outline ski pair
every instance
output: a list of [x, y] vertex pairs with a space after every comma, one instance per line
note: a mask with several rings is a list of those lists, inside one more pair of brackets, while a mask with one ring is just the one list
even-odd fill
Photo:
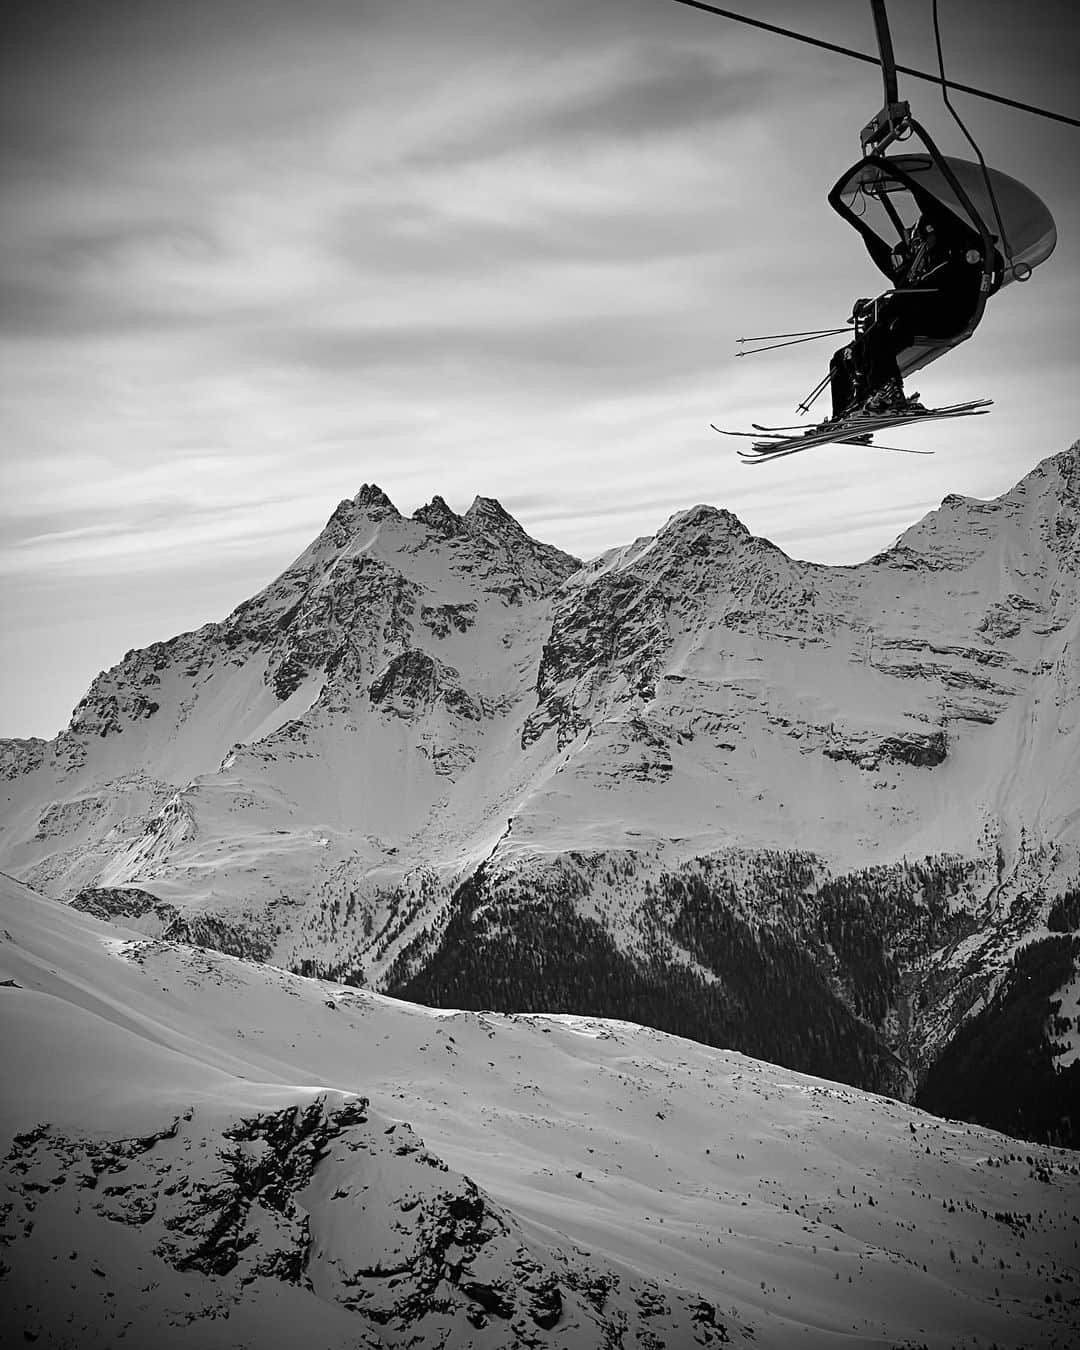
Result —
[[[900, 412], [888, 414], [859, 414], [833, 422], [822, 423], [796, 435], [784, 434], [798, 429], [794, 427], [766, 427], [755, 423], [753, 432], [730, 431], [712, 425], [712, 429], [724, 435], [759, 437], [750, 449], [738, 453], [745, 463], [756, 463], [793, 454], [823, 444], [852, 442], [870, 444], [869, 437], [876, 432], [915, 423], [984, 414], [993, 400], [983, 399], [917, 412]], [[894, 447], [878, 446], [883, 449], [898, 450], [905, 453], [933, 453]]]

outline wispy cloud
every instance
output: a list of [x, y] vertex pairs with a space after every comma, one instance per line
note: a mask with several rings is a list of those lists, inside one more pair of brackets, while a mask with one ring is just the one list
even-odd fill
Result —
[[68, 528], [31, 536], [0, 550], [0, 575], [10, 577], [77, 570], [82, 574], [112, 576], [135, 564], [142, 573], [173, 571], [209, 545], [221, 559], [240, 549], [247, 554], [279, 554], [281, 538], [296, 534], [299, 552], [301, 536], [296, 520], [309, 512], [317, 519], [326, 506], [324, 497], [307, 500], [291, 497], [285, 501], [240, 504], [211, 511], [186, 510], [178, 519], [176, 512], [124, 522], [117, 521], [79, 528]]
[[717, 130], [719, 124], [764, 108], [773, 94], [773, 77], [765, 70], [730, 70], [716, 51], [682, 44], [615, 42], [608, 49], [549, 59], [523, 79], [499, 81], [493, 88], [499, 99], [476, 100], [467, 116], [454, 117], [450, 126], [437, 130], [403, 162], [407, 170], [453, 167], [459, 164], [537, 151], [553, 158], [602, 141], [623, 148], [636, 141], [656, 141], [701, 126]]
[[[952, 489], [988, 494], [1073, 437], [1077, 247], [1077, 186], [1059, 172], [1067, 157], [1052, 128], [1032, 147], [1011, 122], [988, 122], [1007, 169], [1045, 173], [1063, 232], [1053, 280], [996, 299], [978, 340], [932, 372], [940, 396], [996, 393], [995, 421], [925, 445], [943, 452], [928, 461], [876, 460], [869, 476], [850, 454], [826, 452], [766, 479], [743, 469], [707, 425], [784, 416], [820, 375], [829, 344], [732, 362], [735, 336], [838, 321], [874, 277], [856, 242], [823, 204], [828, 182], [855, 156], [857, 132], [879, 91], [873, 75], [658, 0], [403, 0], [231, 1], [225, 5], [126, 0], [88, 7], [38, 0], [11, 8], [0, 57], [0, 562], [12, 639], [61, 594], [82, 614], [105, 602], [118, 651], [131, 645], [126, 621], [166, 634], [194, 573], [210, 613], [238, 600], [229, 578], [268, 579], [361, 481], [377, 481], [408, 511], [438, 492], [464, 508], [477, 491], [502, 497], [533, 531], [581, 555], [654, 531], [673, 510], [703, 500], [734, 508], [755, 531], [811, 556], [854, 560]], [[1008, 7], [957, 0], [967, 20], [964, 58], [1018, 97], [1045, 98], [1072, 79], [1068, 41], [1030, 28], [993, 42]], [[868, 19], [852, 34], [849, 0], [826, 0], [813, 15], [823, 37], [869, 42]], [[933, 60], [922, 20], [908, 6], [894, 21], [906, 57]], [[806, 5], [770, 0], [765, 19], [806, 25]], [[34, 693], [12, 662], [0, 709]], [[94, 672], [72, 668], [68, 707]], [[1024, 68], [1029, 42], [1041, 66]]]

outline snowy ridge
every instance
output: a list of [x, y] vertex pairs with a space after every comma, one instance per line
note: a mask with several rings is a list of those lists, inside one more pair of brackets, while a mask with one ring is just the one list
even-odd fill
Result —
[[[320, 974], [457, 1004], [630, 1014], [907, 1096], [963, 1018], [986, 1002], [1019, 945], [1044, 932], [1048, 911], [1080, 878], [1080, 446], [1054, 457], [993, 503], [951, 497], [879, 556], [853, 568], [794, 561], [724, 510], [702, 505], [677, 513], [659, 532], [584, 565], [531, 538], [498, 503], [480, 497], [460, 516], [438, 497], [408, 519], [372, 484], [338, 506], [318, 538], [281, 576], [224, 621], [135, 653], [98, 679], [56, 741], [0, 743], [0, 865], [46, 892], [106, 911], [99, 893], [130, 887], [154, 898], [138, 926]], [[797, 960], [838, 1040], [824, 1063], [773, 1040], [741, 1040], [766, 1019], [723, 956], [735, 939], [768, 975]], [[561, 915], [545, 982], [524, 966], [544, 908]], [[582, 950], [593, 953], [596, 987], [643, 988], [617, 1003], [579, 1004]], [[699, 998], [695, 981], [714, 988], [714, 1022], [681, 1021]], [[485, 984], [496, 954], [516, 966], [499, 992]], [[675, 975], [688, 981], [678, 1009], [658, 1006]], [[475, 971], [453, 946], [481, 943]]]
[[375, 1347], [640, 1347], [893, 1345], [1046, 1347], [1067, 1345], [1079, 1306], [1070, 1216], [1079, 1212], [1080, 1178], [1074, 1156], [926, 1116], [898, 1103], [625, 1023], [583, 1018], [439, 1012], [127, 931], [43, 898], [0, 875], [0, 989], [6, 1034], [0, 1047], [7, 1091], [0, 1106], [0, 1282], [12, 1334], [50, 1345], [176, 1344]]

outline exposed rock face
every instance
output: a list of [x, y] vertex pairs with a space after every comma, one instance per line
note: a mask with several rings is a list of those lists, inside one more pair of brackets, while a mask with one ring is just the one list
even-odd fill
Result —
[[[147, 1337], [163, 1327], [272, 1309], [276, 1288], [291, 1288], [321, 1344], [373, 1347], [440, 1346], [470, 1328], [469, 1344], [501, 1350], [535, 1347], [601, 1350], [628, 1333], [641, 1345], [728, 1343], [724, 1320], [714, 1306], [643, 1279], [629, 1280], [573, 1249], [547, 1248], [526, 1237], [517, 1221], [427, 1149], [407, 1125], [371, 1113], [366, 1099], [325, 1092], [304, 1103], [230, 1121], [191, 1108], [158, 1131], [140, 1137], [109, 1139], [74, 1136], [44, 1125], [16, 1137], [1, 1165], [9, 1199], [0, 1212], [0, 1246], [34, 1238], [32, 1263], [0, 1264], [0, 1286], [21, 1290], [19, 1316], [26, 1340], [36, 1340], [61, 1320], [40, 1289], [61, 1224], [73, 1187], [86, 1214], [62, 1250], [72, 1289], [85, 1279], [75, 1316], [86, 1315], [92, 1289], [114, 1301], [117, 1288], [128, 1327]], [[138, 1252], [140, 1268], [154, 1272], [129, 1291], [125, 1251]], [[81, 1238], [93, 1242], [88, 1271], [77, 1245]], [[110, 1343], [87, 1327], [81, 1345]], [[110, 1240], [110, 1230], [132, 1230], [126, 1242]], [[342, 1314], [327, 1323], [325, 1304]]]
[[[162, 907], [161, 902], [152, 894], [134, 887], [120, 888], [87, 888], [79, 892], [70, 902], [72, 908], [101, 919], [138, 919], [150, 913], [158, 913]], [[175, 916], [175, 911], [171, 911], [170, 917]]]
[[[460, 516], [438, 497], [406, 519], [373, 485], [338, 506], [322, 533], [283, 575], [224, 621], [135, 653], [101, 676], [55, 743], [4, 742], [0, 865], [54, 894], [133, 886], [172, 906], [189, 936], [300, 969], [469, 1006], [562, 1008], [638, 1018], [908, 1096], [962, 1019], [992, 993], [1018, 945], [1042, 932], [1047, 913], [1080, 870], [1080, 525], [1078, 448], [1053, 458], [993, 503], [951, 497], [884, 552], [856, 568], [793, 561], [726, 511], [700, 505], [677, 514], [656, 534], [584, 564], [531, 538], [497, 502], [480, 497]], [[762, 990], [799, 988], [800, 1035], [785, 1034]]]
[[458, 683], [459, 673], [421, 651], [408, 649], [394, 658], [370, 687], [369, 695], [372, 706], [382, 709], [389, 714], [411, 720], [440, 704], [453, 714], [471, 720], [479, 720], [482, 714], [479, 702], [471, 697]]
[[48, 744], [45, 740], [35, 737], [27, 739], [8, 739], [0, 740], [0, 779], [15, 779], [32, 772], [42, 764]]

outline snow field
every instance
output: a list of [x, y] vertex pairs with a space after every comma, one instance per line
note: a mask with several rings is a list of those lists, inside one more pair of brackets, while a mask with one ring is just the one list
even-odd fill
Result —
[[[583, 1018], [434, 1011], [209, 952], [123, 934], [0, 876], [0, 976], [5, 1025], [0, 1132], [8, 1190], [19, 1177], [6, 1142], [49, 1121], [52, 1131], [101, 1143], [167, 1128], [190, 1112], [177, 1137], [139, 1156], [168, 1175], [200, 1168], [200, 1140], [214, 1141], [240, 1117], [355, 1093], [369, 1100], [378, 1142], [394, 1120], [407, 1121], [429, 1153], [474, 1183], [539, 1252], [585, 1251], [596, 1268], [654, 1281], [672, 1297], [704, 1298], [720, 1309], [736, 1342], [750, 1328], [762, 1346], [990, 1346], [1067, 1346], [1077, 1325], [1080, 1291], [1080, 1174], [1074, 1156], [924, 1115], [896, 1102], [628, 1024]], [[403, 1241], [395, 1154], [355, 1155], [336, 1144], [301, 1196], [313, 1235], [311, 1292], [259, 1274], [246, 1284], [196, 1271], [178, 1272], [139, 1244], [140, 1228], [93, 1220], [74, 1181], [54, 1188], [45, 1173], [32, 1237], [12, 1242], [19, 1296], [55, 1335], [108, 1287], [117, 1322], [93, 1322], [104, 1339], [127, 1318], [132, 1334], [189, 1303], [200, 1309], [200, 1344], [240, 1344], [269, 1326], [318, 1325], [322, 1345], [363, 1343], [355, 1314], [343, 1315], [341, 1277], [382, 1242]], [[564, 1333], [532, 1330], [543, 1344], [591, 1344], [587, 1309], [568, 1296]], [[339, 1190], [361, 1205], [348, 1232], [329, 1197]], [[82, 1257], [60, 1270], [66, 1248], [100, 1253], [98, 1276]], [[459, 1325], [451, 1344], [503, 1344]], [[228, 1309], [229, 1340], [207, 1316]], [[279, 1238], [260, 1229], [253, 1253]]]

